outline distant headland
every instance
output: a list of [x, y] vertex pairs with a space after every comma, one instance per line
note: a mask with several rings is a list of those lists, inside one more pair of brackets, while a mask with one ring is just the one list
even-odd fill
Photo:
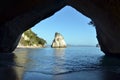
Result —
[[45, 47], [46, 42], [47, 44], [46, 40], [42, 39], [44, 38], [40, 38], [30, 29], [26, 31], [22, 34], [22, 35], [21, 39], [17, 47], [24, 48], [36, 48]]

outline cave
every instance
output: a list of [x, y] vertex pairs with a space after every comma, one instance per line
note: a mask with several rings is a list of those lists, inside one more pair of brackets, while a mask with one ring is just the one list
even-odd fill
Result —
[[72, 7], [84, 15], [90, 18], [94, 23], [96, 29], [97, 37], [99, 43], [102, 51], [107, 55], [117, 56], [120, 55], [120, 42], [119, 44], [120, 38], [120, 33], [119, 35], [120, 27], [120, 22], [119, 24], [120, 16], [119, 17], [120, 9], [120, 1], [118, 0], [101, 0], [103, 1], [97, 0], [56, 0], [33, 0], [35, 1], [29, 0], [21, 0], [17, 1], [13, 0], [12, 1], [6, 0], [5, 0], [0, 1], [0, 24], [0, 37], [1, 35], [0, 42], [0, 53], [9, 53], [13, 52], [17, 45], [23, 32], [32, 27], [39, 22], [51, 16], [58, 11], [64, 7], [68, 5]]

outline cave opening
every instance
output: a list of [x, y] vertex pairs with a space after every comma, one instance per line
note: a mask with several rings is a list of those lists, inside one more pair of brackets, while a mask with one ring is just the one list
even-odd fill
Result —
[[91, 19], [85, 16], [73, 8], [69, 6], [67, 6], [57, 12], [52, 16], [38, 23], [33, 27], [30, 29], [36, 34], [40, 37], [46, 40], [47, 44], [47, 45], [51, 45], [54, 38], [55, 31], [56, 32], [58, 32], [62, 34], [67, 44], [67, 45], [84, 46], [97, 46], [95, 45], [99, 43], [98, 42], [96, 38], [96, 34], [95, 27], [93, 25], [89, 25], [89, 23], [91, 20]]
[[[98, 43], [96, 37], [95, 27], [92, 27], [94, 26], [88, 24], [91, 20], [78, 12], [74, 9], [71, 7], [68, 6], [59, 11], [54, 15], [42, 21], [34, 26], [31, 30], [36, 33], [39, 37], [41, 37], [47, 41], [48, 46], [51, 45], [52, 41], [54, 38], [55, 32], [58, 32], [62, 34], [63, 35], [66, 42], [70, 47], [66, 48], [49, 48], [49, 47], [42, 49], [44, 48], [27, 49], [24, 51], [17, 51], [16, 49], [16, 53], [21, 54], [21, 53], [25, 53], [29, 55], [28, 58], [30, 58], [29, 64], [27, 66], [27, 70], [28, 72], [31, 71], [30, 75], [33, 72], [42, 72], [47, 74], [54, 75], [65, 74], [71, 72], [78, 72], [85, 69], [88, 70], [88, 69], [92, 70], [94, 66], [95, 69], [96, 68], [99, 67], [95, 65], [101, 65], [101, 61], [103, 57], [103, 53], [99, 50], [100, 49], [92, 46], [94, 46]], [[63, 77], [55, 77], [56, 80], [60, 79], [64, 79], [65, 78]], [[28, 50], [28, 52], [24, 52], [27, 50]], [[32, 67], [32, 68], [29, 67], [33, 66]], [[40, 74], [39, 76], [41, 76]], [[66, 80], [66, 77], [65, 79]]]
[[[119, 24], [120, 16], [119, 18], [120, 8], [119, 10], [120, 0], [113, 1], [115, 0], [102, 0], [104, 1], [96, 0], [98, 1], [92, 0], [54, 0], [35, 0], [35, 3], [33, 0], [29, 1], [16, 1], [18, 2], [12, 1], [7, 1], [1, 2], [1, 12], [0, 37], [1, 35], [0, 42], [0, 60], [1, 69], [0, 74], [3, 75], [0, 79], [12, 79], [17, 80], [15, 79], [32, 80], [30, 79], [37, 80], [41, 79], [48, 80], [66, 80], [79, 79], [83, 80], [86, 79], [105, 80], [119, 78], [119, 74], [120, 62], [119, 58], [120, 54], [120, 37], [119, 33], [120, 29], [120, 22]], [[34, 27], [31, 30], [36, 33], [33, 33], [46, 40], [48, 45], [51, 45], [55, 32], [59, 32], [63, 35], [65, 40], [68, 45], [72, 45], [73, 47], [56, 49], [52, 48], [16, 48], [17, 45], [23, 32], [32, 27]], [[96, 27], [88, 24], [90, 21], [94, 21]], [[101, 49], [96, 47], [90, 47], [95, 45], [99, 42]], [[77, 45], [87, 45], [87, 47], [80, 46], [74, 47]], [[26, 40], [32, 40], [31, 36], [30, 38], [26, 38]], [[97, 31], [97, 40], [96, 37], [96, 33]], [[69, 1], [66, 3], [63, 1]], [[72, 6], [72, 8], [66, 5]], [[5, 74], [9, 73], [12, 75]], [[56, 12], [55, 16], [53, 14]], [[82, 14], [86, 15], [84, 16], [84, 18]], [[90, 77], [86, 77], [90, 75]], [[79, 12], [75, 11], [78, 10]], [[42, 21], [39, 23], [37, 22]], [[100, 52], [103, 51], [104, 53]], [[35, 25], [35, 27], [32, 26]], [[37, 41], [32, 41], [35, 42]], [[95, 29], [96, 28], [96, 32]]]

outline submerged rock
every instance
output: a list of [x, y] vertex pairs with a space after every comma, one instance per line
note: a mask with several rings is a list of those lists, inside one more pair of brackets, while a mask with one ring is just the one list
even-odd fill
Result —
[[55, 35], [54, 39], [51, 46], [53, 48], [65, 48], [66, 47], [66, 43], [63, 36], [59, 33], [56, 32]]

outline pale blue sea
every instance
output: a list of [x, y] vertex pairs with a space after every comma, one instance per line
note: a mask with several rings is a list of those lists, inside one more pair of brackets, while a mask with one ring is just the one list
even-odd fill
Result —
[[14, 52], [16, 55], [15, 61], [16, 61], [18, 69], [18, 74], [22, 76], [19, 76], [21, 80], [120, 80], [120, 60], [119, 58], [109, 57], [105, 56], [98, 47], [68, 47], [66, 48], [36, 48], [30, 49], [32, 48], [26, 49], [19, 48], [14, 51]]

